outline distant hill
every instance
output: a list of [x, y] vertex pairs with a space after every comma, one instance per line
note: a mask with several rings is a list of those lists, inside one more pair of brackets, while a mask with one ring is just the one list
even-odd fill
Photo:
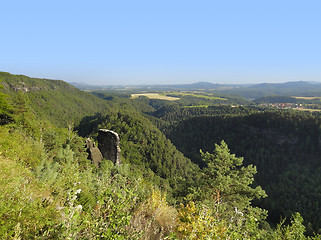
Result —
[[321, 96], [321, 83], [312, 83], [304, 81], [296, 81], [298, 82], [275, 83], [264, 83], [251, 86], [250, 87], [236, 88], [224, 90], [221, 92], [236, 94], [240, 95], [247, 98], [257, 98], [272, 95], [295, 96]]
[[100, 112], [108, 108], [107, 103], [103, 100], [91, 94], [81, 91], [75, 87], [61, 80], [55, 80], [32, 78], [22, 75], [15, 75], [4, 72], [0, 72], [0, 83], [4, 86], [3, 92], [11, 96], [12, 101], [21, 101], [29, 108], [40, 118], [47, 119], [58, 126], [65, 126], [71, 122], [78, 123], [83, 117]]
[[212, 89], [216, 89], [222, 86], [219, 84], [215, 84], [208, 82], [198, 82], [196, 83], [190, 84], [172, 85], [165, 85], [164, 87], [180, 89], [198, 90], [203, 89], [207, 90]]
[[314, 84], [304, 81], [299, 81], [295, 82], [277, 83], [266, 83], [258, 84], [254, 86], [253, 86], [249, 88], [256, 89], [262, 89], [273, 90], [284, 89], [288, 91], [301, 90], [311, 90], [316, 87], [321, 87], [321, 83], [314, 83]]
[[[97, 135], [98, 129], [103, 128], [110, 129], [116, 131], [121, 138], [122, 159], [133, 164], [139, 165], [145, 171], [153, 177], [154, 173], [158, 176], [155, 181], [159, 181], [158, 185], [170, 183], [173, 188], [177, 182], [176, 177], [182, 177], [187, 178], [192, 176], [191, 171], [198, 168], [180, 152], [173, 145], [157, 127], [141, 114], [130, 104], [131, 100], [128, 98], [124, 99], [112, 98], [108, 100], [101, 99], [90, 93], [86, 93], [63, 81], [32, 78], [21, 75], [13, 75], [8, 73], [0, 72], [0, 81], [4, 87], [3, 91], [11, 96], [11, 101], [17, 105], [21, 104], [38, 119], [49, 121], [59, 127], [65, 127], [74, 122], [76, 129], [81, 136], [86, 137], [91, 134], [93, 136]], [[32, 123], [37, 125], [37, 120]]]
[[199, 82], [191, 84], [175, 84], [153, 85], [120, 86], [92, 86], [90, 85], [73, 83], [73, 85], [85, 90], [100, 89], [112, 90], [119, 89], [125, 89], [131, 91], [198, 91], [200, 90], [209, 92], [213, 92], [217, 93], [238, 95], [250, 99], [254, 99], [271, 95], [294, 96], [307, 96], [305, 97], [321, 96], [321, 82], [295, 81], [297, 82], [273, 83], [249, 84], [216, 84], [208, 82]]
[[84, 83], [71, 82], [67, 84], [69, 84], [81, 90], [86, 90], [90, 91], [93, 90], [110, 89], [116, 89], [123, 88], [123, 86], [119, 85], [92, 85], [85, 83]]
[[199, 82], [191, 84], [175, 84], [153, 85], [129, 85], [131, 86], [123, 85], [92, 85], [84, 83], [76, 83], [74, 82], [70, 84], [80, 89], [85, 90], [99, 90], [103, 89], [110, 90], [118, 89], [137, 90], [157, 90], [161, 91], [162, 90], [168, 91], [169, 90], [211, 90], [221, 88], [226, 86], [227, 85], [215, 84], [208, 82]]

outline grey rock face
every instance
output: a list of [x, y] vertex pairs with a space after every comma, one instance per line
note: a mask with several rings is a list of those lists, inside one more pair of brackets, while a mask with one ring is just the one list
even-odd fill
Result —
[[96, 147], [94, 142], [89, 138], [86, 141], [87, 152], [89, 153], [89, 157], [92, 161], [92, 162], [98, 169], [100, 163], [103, 159], [103, 157], [99, 149]]
[[110, 160], [116, 164], [120, 164], [121, 163], [120, 158], [120, 152], [119, 141], [120, 143], [119, 137], [117, 133], [113, 131], [105, 129], [100, 129], [98, 133], [98, 141], [99, 145], [98, 145], [100, 152], [101, 150], [102, 155], [105, 159]]

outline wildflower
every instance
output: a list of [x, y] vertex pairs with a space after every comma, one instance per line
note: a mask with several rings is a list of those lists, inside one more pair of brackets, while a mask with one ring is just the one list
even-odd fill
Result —
[[81, 211], [82, 209], [82, 205], [77, 205], [76, 207], [75, 205], [75, 210], [77, 210]]
[[81, 189], [77, 189], [75, 192], [75, 194], [79, 194], [81, 191]]

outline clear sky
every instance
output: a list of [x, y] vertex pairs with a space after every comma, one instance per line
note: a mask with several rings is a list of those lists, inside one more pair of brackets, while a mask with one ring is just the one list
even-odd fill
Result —
[[0, 43], [0, 71], [42, 78], [61, 79], [70, 82], [86, 82], [90, 84], [134, 84], [191, 83], [201, 81], [216, 83], [252, 83], [298, 81], [321, 81], [321, 0], [293, 0], [193, 0], [123, 0], [103, 1], [43, 0], [39, 1], [27, 0], [0, 1], [0, 22], [1, 26]]

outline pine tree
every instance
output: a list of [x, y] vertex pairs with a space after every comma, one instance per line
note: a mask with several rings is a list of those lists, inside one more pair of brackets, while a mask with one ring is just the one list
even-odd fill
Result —
[[215, 204], [217, 206], [221, 205], [225, 209], [235, 209], [235, 211], [240, 211], [248, 207], [253, 199], [265, 197], [267, 196], [264, 190], [259, 186], [255, 188], [250, 187], [254, 180], [254, 176], [257, 171], [255, 166], [251, 165], [246, 167], [242, 166], [243, 162], [243, 158], [234, 156], [236, 154], [231, 154], [226, 143], [223, 140], [220, 145], [216, 144], [215, 149], [213, 154], [208, 152], [204, 153], [201, 151], [202, 158], [208, 166], [203, 169], [202, 174], [203, 183], [206, 189], [208, 189], [206, 194]]

